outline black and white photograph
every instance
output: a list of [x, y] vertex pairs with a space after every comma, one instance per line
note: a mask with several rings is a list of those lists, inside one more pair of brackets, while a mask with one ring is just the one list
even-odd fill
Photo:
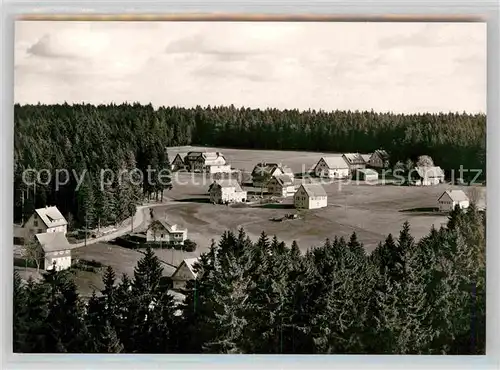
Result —
[[214, 354], [484, 355], [486, 350], [486, 162], [487, 32], [486, 22], [262, 21], [174, 21], [16, 20], [14, 54], [13, 349], [15, 353]]

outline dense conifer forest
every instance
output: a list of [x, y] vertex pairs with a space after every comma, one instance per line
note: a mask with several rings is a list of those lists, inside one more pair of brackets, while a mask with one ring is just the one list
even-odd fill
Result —
[[[469, 169], [481, 169], [485, 177], [486, 116], [463, 114], [430, 114], [408, 115], [367, 112], [338, 111], [334, 112], [237, 108], [233, 107], [199, 107], [191, 109], [173, 107], [154, 109], [152, 105], [127, 104], [115, 105], [15, 105], [14, 200], [15, 221], [22, 221], [23, 215], [30, 215], [34, 208], [50, 204], [56, 205], [74, 225], [93, 227], [115, 223], [128, 217], [135, 211], [135, 207], [144, 196], [161, 197], [162, 190], [170, 188], [168, 182], [153, 180], [138, 187], [128, 180], [117, 181], [103, 188], [99, 184], [100, 169], [109, 169], [117, 174], [120, 170], [138, 168], [144, 174], [148, 167], [157, 171], [170, 168], [166, 147], [181, 145], [200, 145], [242, 148], [336, 152], [358, 152], [367, 153], [383, 147], [390, 153], [393, 164], [400, 160], [414, 159], [423, 154], [430, 155], [446, 172], [462, 167]], [[67, 169], [71, 175], [69, 183], [56, 191], [53, 180], [49, 185], [43, 185], [49, 173], [54, 180], [56, 169]], [[47, 170], [36, 185], [28, 186], [22, 181], [22, 174], [25, 169]], [[72, 171], [80, 177], [85, 169], [87, 174], [81, 187], [75, 192], [77, 182]]]
[[263, 233], [257, 242], [250, 241], [242, 229], [239, 233], [225, 232], [199, 260], [197, 280], [187, 283], [185, 303], [179, 308], [160, 280], [162, 270], [160, 260], [148, 249], [132, 276], [117, 277], [110, 267], [104, 275], [104, 290], [93, 295], [87, 303], [82, 302], [69, 271], [47, 272], [41, 281], [22, 282], [18, 274], [14, 274], [14, 352], [188, 353], [339, 354], [485, 354], [485, 216], [472, 205], [466, 212], [456, 209], [450, 213], [447, 226], [431, 230], [427, 236], [417, 242], [411, 235], [410, 225], [405, 222], [399, 235], [390, 235], [368, 256], [354, 233], [349, 240], [334, 238], [302, 255], [296, 243], [289, 246]]

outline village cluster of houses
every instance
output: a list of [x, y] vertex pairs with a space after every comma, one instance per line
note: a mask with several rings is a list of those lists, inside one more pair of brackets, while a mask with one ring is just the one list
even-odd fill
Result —
[[[253, 188], [265, 188], [268, 195], [284, 198], [294, 196], [294, 204], [297, 209], [313, 209], [327, 207], [327, 194], [320, 184], [302, 184], [298, 188], [295, 184], [295, 176], [291, 168], [280, 163], [261, 162], [256, 164], [251, 174]], [[384, 150], [376, 150], [373, 154], [347, 153], [322, 157], [312, 169], [311, 173], [319, 178], [338, 179], [344, 179], [353, 178], [358, 181], [377, 182], [379, 178], [378, 170], [389, 168], [389, 154]], [[235, 179], [215, 180], [209, 187], [210, 202], [217, 204], [243, 203], [248, 201], [247, 192], [243, 190], [239, 182]], [[415, 167], [414, 185], [434, 185], [444, 182], [444, 171], [438, 166], [432, 166], [424, 167]], [[196, 152], [200, 162], [200, 168], [206, 167], [207, 161], [203, 162], [201, 158], [215, 157], [208, 153]], [[188, 154], [181, 163], [181, 157], [176, 156], [176, 161], [185, 165]], [[221, 153], [216, 153], [220, 157], [224, 158]], [[205, 170], [214, 173], [209, 168]]]
[[192, 151], [185, 153], [177, 153], [171, 164], [173, 171], [186, 170], [192, 172], [205, 172], [210, 174], [221, 173], [231, 173], [231, 167], [227, 162], [223, 154], [219, 152], [212, 152]]
[[[68, 223], [56, 206], [38, 208], [22, 227], [22, 239], [33, 241], [40, 254], [44, 269], [64, 270], [72, 266], [71, 252], [74, 247], [66, 237]], [[289, 167], [280, 163], [260, 162], [252, 170], [252, 184], [254, 188], [266, 188], [266, 193], [280, 198], [293, 197], [293, 202], [296, 209], [316, 209], [328, 207], [328, 195], [320, 183], [303, 183], [299, 186], [295, 185], [295, 175]], [[386, 151], [378, 150], [371, 154], [348, 153], [322, 157], [311, 171], [314, 175], [321, 178], [340, 179], [353, 178], [363, 181], [378, 181], [378, 169], [386, 169], [389, 165], [389, 158]], [[177, 154], [172, 164], [175, 170], [184, 169], [195, 172], [221, 173], [231, 171], [231, 167], [227, 164], [225, 157], [219, 152], [189, 152], [184, 155]], [[153, 218], [146, 231], [146, 241], [183, 245], [187, 239], [188, 230], [166, 220]], [[211, 202], [219, 204], [240, 203], [248, 202], [248, 195], [236, 179], [222, 179], [213, 181], [208, 190]], [[469, 208], [469, 199], [462, 190], [446, 190], [438, 199], [439, 210], [443, 212], [452, 210], [457, 204], [461, 209]], [[188, 280], [196, 279], [196, 274], [193, 267], [197, 260], [193, 258], [184, 260], [172, 276], [173, 288], [177, 290], [182, 289]], [[441, 168], [436, 165], [426, 167], [416, 167], [415, 171], [419, 178], [416, 182], [417, 185], [434, 185], [444, 181], [444, 174]]]
[[[38, 257], [41, 261], [41, 267], [45, 270], [50, 270], [54, 268], [58, 271], [70, 268], [72, 264], [72, 250], [76, 247], [67, 240], [67, 221], [58, 208], [54, 206], [36, 209], [33, 214], [24, 224], [21, 228], [14, 228], [14, 242], [20, 244], [29, 245], [35, 251], [31, 254]], [[148, 227], [146, 233], [146, 240], [149, 242], [160, 242], [178, 245], [183, 245], [187, 238], [187, 229], [178, 227], [177, 225], [168, 222], [164, 219], [154, 219]]]
[[73, 247], [69, 242], [66, 236], [68, 223], [57, 207], [51, 206], [42, 208], [36, 209], [30, 217], [20, 229], [15, 229], [14, 236], [26, 244], [32, 244], [33, 251], [33, 255], [39, 256], [43, 263], [43, 269], [48, 270], [54, 268], [59, 271], [71, 267], [72, 260], [71, 257], [71, 251]]

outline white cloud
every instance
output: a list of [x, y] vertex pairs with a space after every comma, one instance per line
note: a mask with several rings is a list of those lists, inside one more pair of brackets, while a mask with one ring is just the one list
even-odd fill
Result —
[[372, 109], [380, 111], [412, 112], [421, 110], [440, 111], [486, 111], [486, 28], [485, 24], [338, 23], [162, 22], [17, 22], [16, 27], [15, 58], [15, 101], [22, 103], [90, 102], [95, 103], [138, 101], [146, 104], [191, 106], [220, 105], [309, 109]]

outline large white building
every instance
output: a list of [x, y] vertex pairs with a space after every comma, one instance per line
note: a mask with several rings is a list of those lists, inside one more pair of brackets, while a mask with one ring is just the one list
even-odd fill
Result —
[[302, 184], [298, 189], [294, 196], [294, 204], [295, 208], [300, 209], [315, 209], [327, 207], [327, 195], [323, 187], [319, 184]]
[[439, 211], [445, 212], [453, 210], [457, 204], [461, 209], [465, 209], [469, 207], [469, 199], [465, 192], [461, 190], [446, 190], [438, 199]]
[[277, 196], [282, 197], [286, 197], [293, 196], [295, 192], [295, 187], [293, 179], [288, 176], [284, 175], [280, 175], [278, 176], [274, 176], [269, 182], [267, 188], [268, 193]]
[[33, 237], [37, 234], [46, 233], [51, 233], [60, 232], [66, 235], [67, 231], [67, 221], [56, 206], [51, 206], [47, 207], [36, 209], [32, 216], [26, 221], [24, 225], [25, 233], [27, 237]]
[[335, 179], [344, 179], [349, 177], [349, 166], [345, 160], [341, 155], [334, 156], [322, 157], [316, 165], [313, 170], [314, 174], [318, 177], [328, 178]]
[[173, 274], [171, 278], [173, 283], [173, 289], [176, 290], [184, 289], [186, 285], [187, 281], [196, 280], [198, 274], [194, 271], [194, 267], [195, 263], [199, 261], [199, 258], [191, 258], [189, 259], [184, 259]]
[[146, 232], [146, 242], [162, 242], [183, 245], [187, 237], [187, 229], [178, 228], [177, 224], [171, 224], [164, 220], [154, 220], [149, 226]]
[[41, 254], [44, 263], [42, 267], [46, 270], [51, 270], [54, 266], [57, 271], [66, 269], [71, 267], [71, 251], [72, 247], [63, 232], [49, 232], [37, 234], [35, 236], [38, 248], [41, 248]]
[[215, 203], [238, 203], [245, 202], [247, 198], [247, 192], [243, 190], [237, 180], [233, 179], [223, 179], [221, 180], [217, 180], [212, 183], [209, 188], [210, 202]]

